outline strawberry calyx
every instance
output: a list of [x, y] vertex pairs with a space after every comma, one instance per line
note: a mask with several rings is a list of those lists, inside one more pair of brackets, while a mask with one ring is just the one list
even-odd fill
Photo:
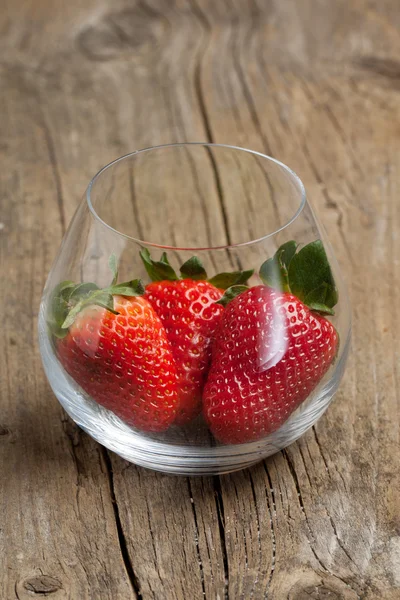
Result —
[[221, 305], [225, 307], [230, 302], [237, 296], [250, 288], [246, 285], [233, 285], [225, 290], [224, 295], [215, 303]]
[[176, 281], [184, 279], [190, 279], [196, 281], [207, 281], [215, 287], [220, 289], [227, 290], [233, 286], [240, 286], [244, 287], [254, 272], [254, 270], [224, 272], [209, 278], [207, 273], [200, 259], [196, 255], [190, 258], [179, 268], [180, 276], [178, 276], [173, 268], [170, 264], [166, 252], [163, 253], [159, 261], [154, 261], [151, 257], [150, 253], [146, 247], [140, 251], [140, 255], [147, 272], [153, 282], [160, 281]]
[[306, 245], [297, 252], [298, 244], [294, 241], [289, 241], [282, 245], [273, 256], [262, 264], [259, 272], [259, 276], [264, 284], [276, 289], [293, 294], [312, 310], [319, 313], [331, 315], [335, 314], [333, 308], [338, 303], [338, 292], [322, 241], [318, 239]]
[[118, 295], [131, 297], [134, 296], [141, 296], [144, 292], [144, 286], [140, 279], [133, 280], [122, 283], [117, 283], [118, 277], [118, 272], [116, 258], [113, 254], [109, 260], [109, 265], [113, 274], [113, 278], [111, 284], [104, 288], [100, 288], [94, 283], [84, 283], [76, 284], [71, 281], [64, 281], [58, 284], [54, 289], [51, 295], [49, 312], [48, 325], [51, 334], [60, 339], [66, 336], [69, 329], [75, 320], [78, 314], [87, 306], [94, 305], [104, 308], [114, 314], [119, 314], [114, 308], [114, 296]]

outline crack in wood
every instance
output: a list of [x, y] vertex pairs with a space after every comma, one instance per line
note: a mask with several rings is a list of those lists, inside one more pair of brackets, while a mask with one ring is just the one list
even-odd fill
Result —
[[[209, 245], [212, 246], [211, 234], [211, 230], [209, 216], [207, 209], [206, 204], [205, 198], [200, 185], [199, 177], [193, 157], [191, 154], [190, 148], [187, 148], [187, 152], [186, 152], [190, 166], [190, 168], [197, 193], [200, 199], [200, 203], [202, 210], [206, 231], [207, 240]], [[214, 265], [216, 267], [214, 258], [215, 257], [211, 256], [211, 261]]]
[[[230, 233], [226, 204], [220, 176], [215, 159], [210, 148], [206, 147], [210, 162], [212, 168], [218, 197], [222, 214], [223, 223], [228, 245], [232, 245], [232, 241]], [[211, 136], [210, 141], [214, 143]]]
[[228, 556], [225, 533], [225, 518], [223, 500], [220, 478], [217, 476], [213, 476], [213, 483], [215, 499], [215, 503], [217, 511], [218, 524], [220, 537], [222, 555], [223, 557], [224, 579], [224, 600], [229, 600], [229, 571]]
[[82, 484], [82, 479], [87, 477], [87, 472], [84, 464], [78, 455], [77, 448], [80, 444], [82, 431], [70, 418], [63, 410], [61, 418], [62, 427], [66, 436], [70, 443], [70, 450], [77, 474], [77, 480], [76, 482], [77, 488], [76, 492], [77, 496], [77, 506], [79, 507], [78, 497], [80, 488]]
[[263, 174], [265, 180], [269, 191], [269, 196], [272, 203], [275, 214], [279, 224], [280, 222], [280, 216], [279, 211], [278, 204], [276, 200], [275, 190], [266, 171], [264, 167], [265, 159], [260, 160], [260, 156], [254, 155], [255, 161], [259, 168]]
[[272, 552], [270, 572], [265, 591], [265, 600], [268, 600], [269, 592], [275, 569], [276, 561], [276, 535], [275, 530], [274, 519], [276, 515], [276, 507], [275, 496], [274, 492], [271, 477], [267, 465], [266, 461], [263, 461], [263, 465], [267, 478], [267, 480], [272, 501], [272, 508], [268, 494], [268, 490], [266, 490], [266, 497], [267, 505], [269, 513], [269, 518], [271, 531], [272, 543]]
[[[312, 488], [312, 484], [308, 471], [305, 460], [303, 452], [300, 443], [298, 446], [299, 453], [301, 457], [304, 467], [304, 468], [307, 478], [310, 488], [311, 490]], [[314, 461], [312, 461], [313, 463], [314, 465]]]
[[[311, 529], [305, 509], [300, 487], [296, 471], [291, 458], [285, 448], [282, 453], [287, 463], [294, 482], [296, 487], [298, 500], [302, 511], [311, 537], [310, 544], [310, 548], [314, 556], [324, 571], [326, 571], [330, 575], [342, 581], [348, 587], [352, 589], [348, 582], [343, 579], [339, 576], [331, 572], [322, 561], [317, 554], [313, 544], [317, 543]], [[325, 509], [330, 520], [331, 525], [339, 546], [354, 565], [358, 568], [358, 567], [344, 546], [338, 535], [334, 521], [325, 508]]]
[[132, 167], [129, 172], [129, 184], [131, 201], [133, 213], [134, 218], [136, 222], [138, 232], [141, 240], [145, 241], [144, 238], [145, 237], [144, 232], [140, 218], [140, 214], [138, 208], [136, 196], [133, 174], [134, 167], [132, 163]]
[[[159, 563], [156, 546], [156, 543], [152, 526], [152, 520], [150, 512], [150, 507], [149, 502], [145, 502], [146, 509], [146, 513], [148, 525], [148, 529], [150, 536], [154, 559], [154, 568], [161, 583], [164, 587], [165, 584], [159, 568]], [[150, 578], [148, 578], [147, 582], [153, 594], [155, 593], [152, 587]], [[137, 472], [140, 480], [141, 480], [141, 472], [140, 468], [137, 468]], [[166, 529], [168, 529], [168, 522], [165, 522]]]
[[199, 544], [199, 532], [197, 516], [194, 499], [193, 500], [193, 495], [190, 478], [188, 476], [187, 480], [189, 495], [195, 527], [195, 532], [196, 538], [195, 542], [196, 546], [196, 552], [200, 571], [200, 575], [202, 591], [203, 596], [204, 600], [207, 598], [206, 593], [204, 573], [203, 566]]
[[294, 482], [297, 494], [299, 504], [302, 511], [305, 515], [304, 505], [301, 490], [298, 479], [296, 471], [291, 458], [288, 453], [286, 449], [285, 449], [281, 451], [288, 465], [292, 478]]
[[[45, 139], [48, 151], [50, 162], [52, 168], [56, 190], [56, 195], [60, 219], [60, 221], [63, 237], [66, 231], [66, 222], [64, 212], [64, 203], [61, 178], [56, 155], [55, 147], [50, 130], [43, 113], [40, 113], [40, 123]], [[41, 99], [38, 97], [39, 105], [41, 107]]]
[[[249, 470], [249, 474], [252, 496], [253, 500], [257, 519], [257, 537], [259, 554], [258, 573], [262, 572], [261, 562], [262, 558], [261, 536], [260, 519], [258, 508], [258, 504], [256, 495], [254, 482], [251, 470]], [[252, 587], [250, 591], [250, 598], [253, 598], [255, 589], [258, 580], [257, 577], [254, 580]]]
[[102, 447], [102, 456], [106, 467], [109, 485], [110, 496], [111, 498], [120, 549], [121, 554], [128, 578], [137, 600], [142, 600], [142, 595], [140, 591], [140, 583], [134, 571], [132, 563], [130, 559], [127, 542], [120, 518], [118, 504], [115, 493], [114, 484], [114, 479], [112, 465], [108, 451], [105, 447]]
[[[194, 11], [205, 32], [206, 39], [197, 59], [194, 70], [194, 85], [204, 128], [206, 134], [207, 142], [211, 143], [215, 143], [214, 137], [212, 132], [211, 125], [206, 106], [201, 79], [201, 66], [209, 44], [210, 26], [207, 19], [197, 5], [194, 0], [191, 1]], [[232, 244], [229, 227], [227, 212], [222, 184], [215, 159], [210, 148], [206, 147], [212, 169], [218, 198], [228, 246]], [[230, 260], [232, 260], [230, 254], [229, 255]]]
[[[240, 505], [241, 513], [241, 520], [245, 523], [246, 515], [246, 508], [242, 502], [241, 503], [241, 499], [238, 488], [236, 484], [236, 480], [233, 480], [233, 488], [235, 493], [235, 497], [236, 503], [239, 508]], [[248, 572], [249, 564], [249, 558], [248, 551], [247, 542], [246, 538], [247, 528], [242, 528], [241, 531], [243, 541], [244, 559], [245, 572]], [[240, 596], [240, 600], [246, 600], [244, 596], [244, 592], [243, 590]], [[245, 579], [247, 574], [246, 573], [243, 579]]]
[[337, 540], [339, 546], [353, 565], [356, 567], [358, 573], [359, 568], [358, 566], [353, 559], [344, 545], [343, 541], [340, 539], [333, 519], [327, 510], [327, 514], [329, 518], [334, 534]]
[[326, 470], [331, 481], [332, 481], [331, 473], [327, 462], [324, 454], [322, 450], [322, 446], [319, 440], [315, 425], [314, 427], [313, 425], [312, 429], [317, 446], [318, 446], [319, 452], [321, 456], [325, 466]]
[[316, 544], [316, 540], [310, 525], [307, 514], [305, 510], [303, 499], [297, 475], [296, 471], [291, 458], [288, 453], [286, 449], [282, 450], [282, 454], [288, 464], [289, 470], [296, 488], [297, 496], [301, 511], [304, 516], [307, 528], [309, 532], [311, 538], [309, 541], [310, 548], [314, 556], [324, 571], [330, 573], [330, 571], [322, 561], [317, 554], [316, 550], [312, 544]]

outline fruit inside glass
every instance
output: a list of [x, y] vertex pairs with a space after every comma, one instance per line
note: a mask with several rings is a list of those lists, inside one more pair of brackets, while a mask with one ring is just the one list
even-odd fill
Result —
[[347, 295], [334, 255], [308, 204], [302, 182], [286, 165], [260, 153], [224, 145], [195, 143], [162, 146], [138, 151], [112, 162], [93, 178], [67, 232], [45, 287], [39, 318], [39, 338], [44, 367], [54, 393], [72, 419], [100, 443], [131, 462], [160, 471], [183, 474], [222, 474], [244, 468], [292, 443], [317, 421], [329, 404], [344, 372], [350, 337], [350, 313]]

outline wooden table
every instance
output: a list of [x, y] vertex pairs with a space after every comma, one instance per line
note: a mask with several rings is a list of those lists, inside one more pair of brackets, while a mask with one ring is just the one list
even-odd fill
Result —
[[[2, 600], [42, 598], [82, 600], [155, 599], [213, 600], [400, 599], [399, 375], [400, 137], [400, 13], [398, 0], [275, 1], [257, 0], [56, 0], [3, 0], [0, 15], [0, 173], [2, 284], [0, 455], [0, 596]], [[159, 475], [127, 463], [105, 450], [75, 427], [62, 411], [43, 376], [36, 338], [36, 319], [42, 287], [63, 234], [91, 176], [108, 161], [131, 150], [156, 144], [188, 140], [208, 140], [245, 146], [278, 157], [300, 173], [315, 208], [326, 227], [348, 283], [354, 309], [353, 351], [344, 381], [329, 412], [300, 441], [252, 469], [229, 476], [192, 479]]]

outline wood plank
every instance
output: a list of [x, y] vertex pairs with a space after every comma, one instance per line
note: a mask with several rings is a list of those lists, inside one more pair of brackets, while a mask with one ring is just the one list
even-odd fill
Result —
[[[295, 599], [327, 597], [397, 599], [399, 586], [399, 424], [397, 407], [399, 383], [399, 324], [393, 309], [399, 301], [399, 266], [398, 139], [399, 13], [396, 2], [300, 2], [148, 0], [141, 2], [31, 3], [9, 1], [0, 18], [2, 108], [1, 135], [2, 267], [11, 285], [1, 287], [1, 302], [19, 315], [18, 326], [9, 320], [5, 323], [1, 366], [2, 428], [1, 513], [8, 517], [1, 534], [2, 597], [23, 599], [46, 591], [56, 598], [242, 598]], [[177, 479], [141, 470], [102, 450], [64, 418], [42, 376], [36, 344], [34, 319], [44, 279], [61, 237], [64, 223], [68, 223], [92, 174], [109, 160], [136, 148], [173, 141], [204, 139], [245, 146], [274, 155], [300, 173], [318, 215], [322, 218], [348, 282], [355, 311], [353, 354], [337, 399], [317, 425], [292, 447], [246, 472], [213, 479]], [[231, 220], [226, 231], [216, 189], [208, 185], [202, 197], [206, 208], [196, 216], [200, 238], [214, 241], [243, 233]], [[146, 234], [171, 240], [171, 228], [160, 229], [145, 217], [141, 204]], [[181, 228], [178, 243], [184, 244], [187, 229]], [[138, 225], [131, 213], [130, 226]], [[6, 265], [5, 252], [13, 257]]]
[[[336, 65], [318, 70], [318, 61], [307, 56], [303, 65], [291, 55], [297, 35], [297, 58], [301, 60], [301, 40], [308, 40], [307, 11], [295, 10], [296, 23], [279, 23], [279, 19], [289, 15], [283, 7], [284, 15], [275, 14], [275, 29], [293, 37], [287, 52], [273, 60], [269, 51], [270, 22], [256, 14], [257, 26], [248, 33], [232, 25], [215, 41], [204, 62], [203, 75], [209, 94], [210, 127], [215, 139], [244, 136], [243, 143], [278, 156], [301, 175], [311, 198], [323, 219], [352, 286], [353, 305], [365, 305], [368, 294], [368, 314], [384, 313], [382, 295], [379, 310], [375, 302], [373, 289], [386, 286], [382, 262], [376, 270], [376, 248], [372, 240], [376, 239], [383, 224], [377, 210], [381, 202], [394, 203], [379, 192], [371, 199], [376, 180], [387, 182], [399, 157], [394, 148], [399, 132], [391, 130], [391, 123], [398, 121], [398, 104], [395, 93], [385, 85], [384, 93], [363, 71], [356, 68], [358, 56], [347, 55], [348, 71], [343, 77]], [[381, 412], [395, 414], [396, 387], [391, 383], [386, 386], [368, 366], [376, 363], [376, 322], [370, 322], [355, 309], [356, 352], [335, 404], [311, 432], [285, 452], [266, 462], [268, 472], [272, 462], [280, 466], [270, 474], [271, 489], [290, 497], [289, 516], [285, 515], [284, 506], [276, 502], [277, 523], [273, 530], [276, 552], [272, 578], [257, 579], [255, 598], [268, 588], [271, 597], [301, 597], [330, 591], [336, 597], [396, 597], [397, 591], [393, 584], [399, 565], [394, 557], [397, 535], [384, 518], [378, 526], [378, 498], [385, 493], [387, 483], [377, 488], [380, 473], [387, 468], [392, 476], [398, 452], [398, 421], [392, 422], [390, 441], [374, 441], [381, 430]], [[237, 125], [237, 118], [227, 110], [224, 117], [212, 120], [213, 108], [217, 102], [217, 80], [226, 84], [240, 109], [240, 119], [248, 112], [247, 127]], [[237, 518], [239, 503], [232, 507], [232, 488], [228, 484], [224, 495], [225, 517], [235, 524], [234, 538], [247, 533], [246, 521]], [[296, 508], [293, 504], [297, 496], [299, 505], [295, 524], [303, 524], [303, 533], [290, 534], [285, 523]], [[369, 118], [370, 99], [361, 100], [353, 85], [367, 87], [374, 100], [374, 119]], [[247, 568], [240, 573], [235, 562], [230, 581], [239, 579], [241, 591], [245, 585], [249, 561], [243, 561]], [[382, 399], [382, 391], [378, 392], [377, 381], [385, 388], [385, 403], [392, 406], [376, 410]], [[372, 551], [378, 538], [388, 550], [382, 554]], [[382, 563], [391, 555], [390, 574], [382, 574]], [[380, 95], [391, 109], [379, 110], [375, 104]], [[389, 446], [382, 466], [379, 449], [382, 443]], [[265, 473], [257, 466], [253, 479], [265, 481]], [[339, 29], [336, 33], [343, 50], [347, 37]], [[394, 364], [385, 368], [392, 383], [395, 376]], [[368, 14], [363, 32], [371, 31], [372, 15]], [[327, 54], [331, 53], [325, 36], [319, 47]], [[400, 41], [391, 39], [390, 51], [395, 54]], [[393, 264], [393, 254], [383, 254], [388, 264]], [[232, 74], [229, 83], [221, 76], [223, 71]], [[327, 27], [329, 18], [316, 14], [314, 20], [323, 19]], [[361, 265], [373, 276], [367, 282]], [[341, 21], [345, 30], [350, 20], [344, 15]], [[399, 509], [389, 500], [391, 515]], [[391, 27], [383, 21], [380, 25], [383, 32]], [[313, 38], [315, 54], [319, 59], [318, 46]], [[399, 294], [397, 281], [390, 290]], [[389, 354], [396, 356], [397, 350], [391, 345]], [[225, 57], [216, 64], [216, 56]], [[398, 230], [398, 218], [393, 225]]]
[[124, 597], [136, 598], [121, 554], [110, 489], [109, 478], [100, 447], [77, 429], [65, 415], [54, 398], [43, 376], [36, 340], [36, 315], [46, 273], [63, 232], [63, 219], [57, 169], [40, 107], [25, 74], [3, 66], [1, 73], [1, 86], [6, 92], [1, 95], [1, 153], [0, 196], [2, 205], [1, 254], [2, 276], [1, 305], [9, 316], [3, 323], [1, 342], [1, 425], [0, 546], [1, 598], [28, 599], [37, 594], [52, 594], [54, 598]]

